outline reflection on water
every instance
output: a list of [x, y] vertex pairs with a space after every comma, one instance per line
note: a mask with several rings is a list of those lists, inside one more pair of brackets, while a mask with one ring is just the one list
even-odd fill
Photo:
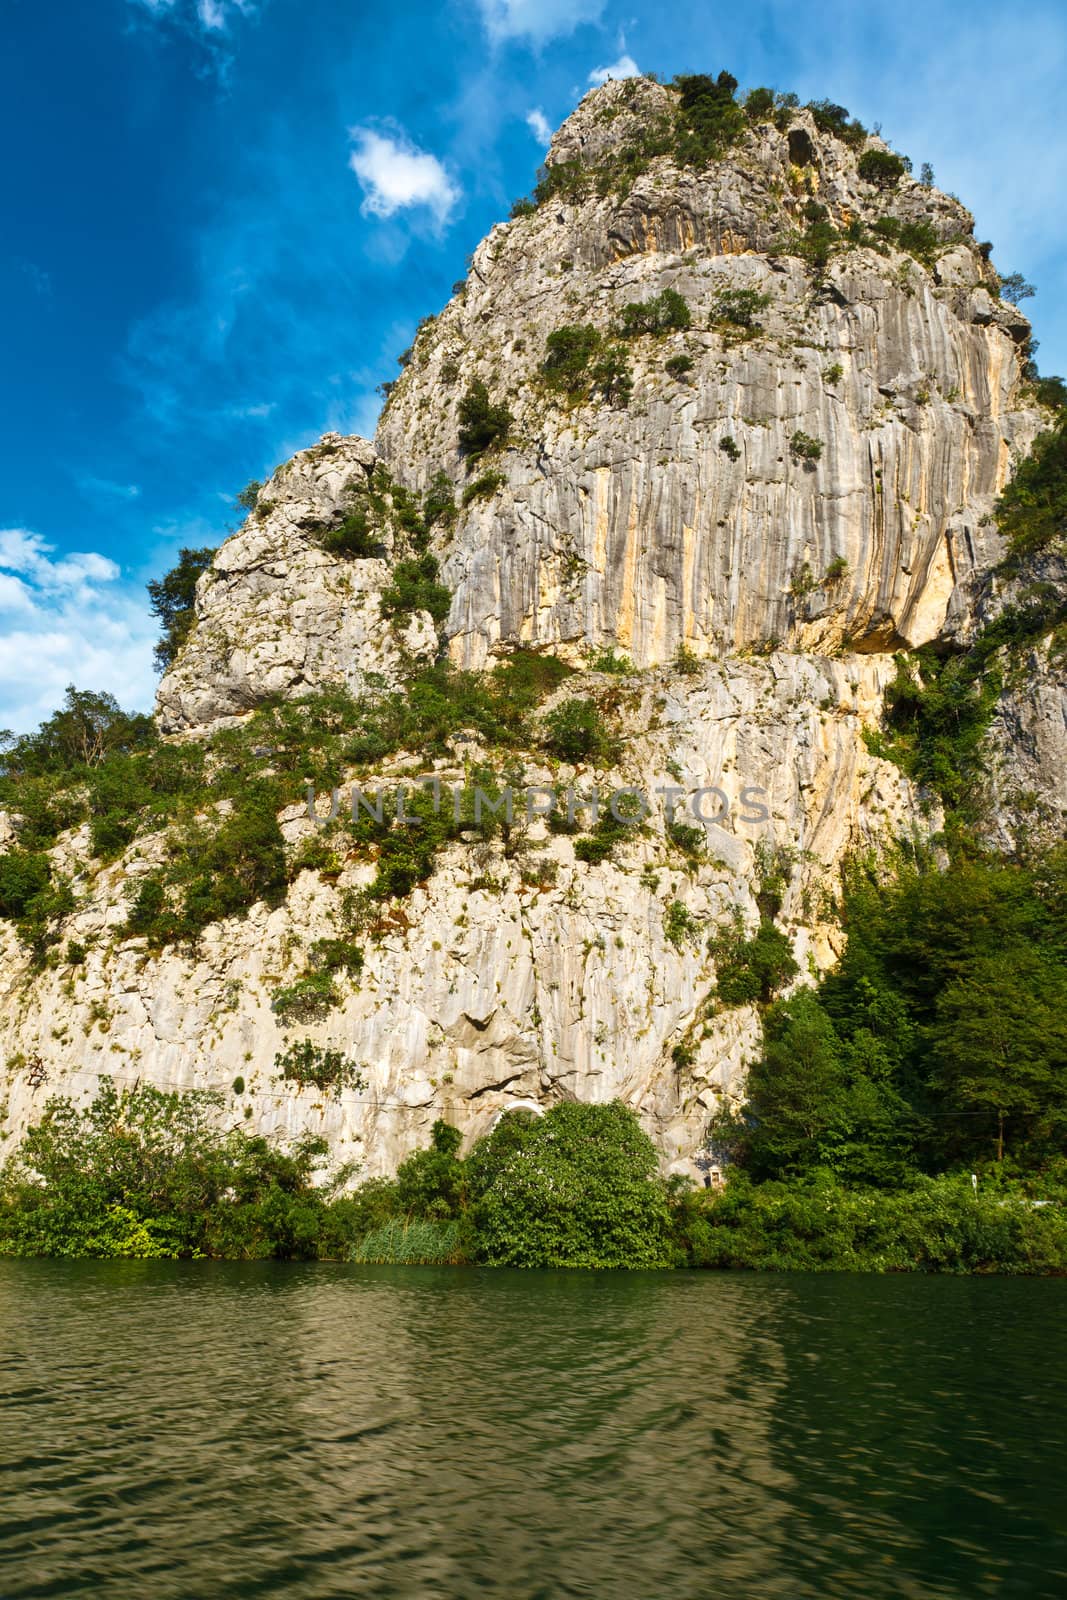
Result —
[[6, 1598], [95, 1595], [105, 1600], [223, 1600], [243, 1596], [334, 1597], [698, 1600], [722, 1591], [744, 1600], [1017, 1596], [1037, 1600], [1067, 1595], [1067, 1498], [1063, 1491], [1067, 1282], [677, 1274], [520, 1273], [285, 1265], [0, 1262], [0, 1384], [6, 1491], [0, 1510], [0, 1593]]

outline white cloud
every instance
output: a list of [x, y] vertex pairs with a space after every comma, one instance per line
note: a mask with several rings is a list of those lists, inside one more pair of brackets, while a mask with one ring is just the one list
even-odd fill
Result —
[[611, 80], [620, 80], [641, 76], [640, 70], [633, 58], [624, 52], [614, 64], [597, 68], [590, 72], [588, 80], [590, 84], [600, 86]]
[[570, 33], [581, 24], [598, 22], [604, 8], [604, 0], [478, 0], [485, 28], [494, 42], [525, 37], [537, 44]]
[[546, 147], [550, 144], [552, 136], [552, 129], [541, 108], [533, 108], [527, 114], [525, 120], [533, 135], [540, 144]]
[[461, 192], [452, 182], [442, 164], [435, 156], [418, 148], [398, 129], [395, 135], [366, 128], [354, 128], [349, 133], [357, 145], [348, 162], [365, 190], [362, 213], [384, 218], [391, 217], [401, 210], [422, 206], [429, 207], [440, 226], [445, 223]]
[[30, 730], [57, 708], [68, 684], [114, 693], [126, 708], [150, 708], [156, 683], [151, 660], [156, 628], [140, 588], [122, 583], [118, 564], [97, 552], [74, 552], [57, 558], [54, 547], [34, 532], [17, 528], [0, 530], [0, 725], [20, 732]]

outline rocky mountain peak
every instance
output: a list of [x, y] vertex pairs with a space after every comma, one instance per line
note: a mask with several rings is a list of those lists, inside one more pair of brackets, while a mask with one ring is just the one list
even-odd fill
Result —
[[[913, 647], [965, 626], [972, 596], [998, 551], [989, 516], [998, 491], [1043, 422], [1023, 382], [1029, 323], [996, 293], [998, 281], [962, 204], [912, 176], [903, 159], [832, 104], [739, 106], [720, 80], [689, 78], [670, 86], [639, 77], [592, 89], [554, 136], [536, 192], [476, 250], [464, 289], [420, 328], [384, 412], [373, 449], [390, 480], [418, 498], [444, 483], [452, 503], [427, 532], [453, 600], [442, 628], [454, 661], [476, 667], [521, 642], [572, 656], [610, 643], [641, 665], [668, 661], [680, 646], [706, 658], [786, 640], [814, 649]], [[166, 727], [193, 726], [245, 708], [261, 693], [300, 693], [320, 682], [393, 681], [403, 652], [432, 650], [433, 618], [409, 616], [400, 656], [394, 622], [378, 614], [389, 571], [308, 533], [350, 512], [375, 461], [370, 445], [330, 439], [278, 470], [247, 528], [229, 542], [200, 588], [200, 626], [159, 696]], [[462, 419], [473, 397], [508, 424], [480, 445]], [[404, 556], [386, 538], [376, 557]]]
[[[10, 922], [2, 922], [7, 1056], [43, 1060], [53, 1039], [72, 1040], [62, 1070], [77, 1093], [123, 1070], [165, 1086], [245, 1084], [248, 1125], [273, 1134], [318, 1130], [369, 1174], [391, 1170], [441, 1116], [476, 1134], [512, 1103], [619, 1097], [639, 1111], [670, 1167], [695, 1171], [715, 1109], [736, 1090], [759, 1043], [758, 1007], [716, 1001], [717, 962], [769, 923], [803, 977], [826, 970], [842, 945], [826, 892], [848, 855], [940, 829], [940, 799], [889, 758], [880, 732], [901, 671], [893, 654], [929, 645], [942, 655], [966, 646], [1064, 579], [1051, 557], [1005, 579], [997, 503], [1050, 419], [1033, 379], [1027, 320], [1005, 299], [967, 211], [834, 105], [734, 95], [730, 79], [610, 82], [588, 94], [555, 135], [535, 191], [487, 235], [450, 303], [419, 326], [372, 441], [330, 434], [277, 469], [198, 583], [195, 622], [158, 692], [161, 730], [185, 736], [206, 777], [182, 826], [120, 832], [119, 853], [100, 863], [89, 819], [56, 842], [51, 859], [78, 889], [63, 929], [84, 965], [33, 972]], [[335, 816], [325, 832], [305, 813], [298, 776], [391, 789], [405, 778], [458, 786], [495, 765], [518, 784], [726, 797], [718, 819], [654, 809], [637, 831], [529, 817], [495, 831], [438, 824], [410, 848], [404, 825]], [[1067, 756], [1062, 676], [1041, 633], [1043, 610], [1031, 627], [1026, 676], [988, 690], [996, 837], [1009, 843], [1042, 807], [1063, 826]], [[330, 1094], [278, 1077], [297, 1025], [306, 1045], [357, 1061], [367, 1092]], [[187, 864], [240, 857], [224, 904]], [[9, 1098], [10, 1128], [30, 1119], [39, 1087], [23, 1074]], [[259, 785], [285, 803], [276, 818], [247, 811]], [[746, 788], [762, 796], [759, 825], [745, 821], [737, 801]], [[249, 779], [216, 793], [231, 759]]]

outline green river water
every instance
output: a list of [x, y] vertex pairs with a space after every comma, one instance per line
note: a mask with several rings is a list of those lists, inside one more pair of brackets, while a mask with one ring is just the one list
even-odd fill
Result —
[[276, 1264], [65, 1263], [0, 1261], [0, 1380], [5, 1494], [0, 1501], [0, 1596], [96, 1596], [103, 1600], [375, 1597], [642, 1600], [802, 1600], [1067, 1595], [1067, 1280], [504, 1272]]

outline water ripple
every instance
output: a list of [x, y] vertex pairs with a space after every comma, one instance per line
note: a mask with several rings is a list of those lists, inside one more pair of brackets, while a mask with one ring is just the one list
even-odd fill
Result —
[[765, 1600], [980, 1600], [987, 1596], [1058, 1600], [1067, 1592], [1067, 1516], [1061, 1478], [1067, 1402], [1064, 1354], [1067, 1283], [1045, 1281], [452, 1272], [280, 1265], [0, 1262], [0, 1408], [6, 1488], [0, 1513], [3, 1600], [90, 1596], [105, 1600], [349, 1599], [698, 1600], [720, 1590]]

